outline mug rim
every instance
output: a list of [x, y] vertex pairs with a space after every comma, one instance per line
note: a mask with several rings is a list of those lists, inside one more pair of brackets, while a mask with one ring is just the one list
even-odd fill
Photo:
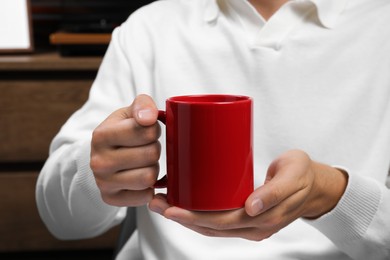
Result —
[[253, 99], [250, 97], [245, 95], [225, 94], [195, 94], [193, 95], [184, 95], [174, 96], [167, 99], [167, 102], [182, 104], [233, 104], [249, 102]]

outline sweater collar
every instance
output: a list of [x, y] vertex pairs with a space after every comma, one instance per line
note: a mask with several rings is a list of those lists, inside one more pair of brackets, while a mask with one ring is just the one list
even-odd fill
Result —
[[[317, 11], [318, 18], [322, 25], [327, 28], [332, 28], [337, 24], [337, 20], [344, 10], [349, 0], [289, 0], [293, 1], [305, 3], [310, 2], [316, 7]], [[217, 20], [219, 15], [221, 11], [220, 6], [221, 1], [248, 1], [246, 0], [203, 0], [204, 8], [204, 18], [206, 22], [213, 22]]]

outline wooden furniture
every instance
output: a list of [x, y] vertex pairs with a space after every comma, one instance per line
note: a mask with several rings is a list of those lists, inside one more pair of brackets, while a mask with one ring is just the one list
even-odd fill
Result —
[[64, 58], [55, 53], [37, 53], [32, 55], [14, 56], [0, 56], [0, 252], [75, 249], [98, 249], [111, 248], [115, 246], [119, 231], [118, 227], [97, 238], [77, 241], [60, 241], [56, 239], [47, 231], [38, 214], [35, 201], [35, 184], [40, 170], [48, 155], [49, 143], [69, 116], [85, 102], [91, 85], [101, 61], [101, 57], [68, 57]]
[[61, 32], [57, 32], [50, 35], [50, 40], [51, 44], [85, 44], [89, 45], [98, 44], [103, 44], [108, 45], [111, 39], [111, 33], [71, 33]]

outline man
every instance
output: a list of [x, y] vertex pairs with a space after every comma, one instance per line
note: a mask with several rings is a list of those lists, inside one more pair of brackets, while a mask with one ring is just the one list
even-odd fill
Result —
[[[316, 0], [277, 1], [213, 0], [167, 0], [156, 2], [136, 12], [115, 32], [87, 102], [63, 127], [52, 143], [50, 155], [37, 183], [37, 202], [42, 218], [53, 233], [60, 238], [69, 239], [95, 236], [118, 224], [125, 216], [125, 207], [137, 207], [137, 229], [117, 259], [388, 259], [390, 254], [390, 192], [385, 186], [390, 160], [390, 56], [389, 3], [384, 0]], [[164, 138], [159, 143], [160, 129], [157, 123], [157, 107], [162, 108], [166, 97], [197, 93], [231, 93], [251, 96], [254, 100], [255, 191], [248, 197], [244, 208], [225, 212], [192, 212], [168, 205], [164, 195], [152, 188], [159, 174], [163, 175], [165, 170]]]

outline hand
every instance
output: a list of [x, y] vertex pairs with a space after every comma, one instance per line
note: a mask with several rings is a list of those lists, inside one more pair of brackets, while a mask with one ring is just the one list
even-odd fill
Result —
[[108, 204], [116, 206], [137, 206], [146, 204], [153, 198], [154, 192], [153, 186], [156, 181], [159, 170], [158, 160], [160, 156], [160, 143], [157, 141], [161, 131], [157, 121], [158, 111], [154, 102], [149, 96], [143, 95], [139, 95], [130, 106], [120, 109], [114, 112], [94, 130], [92, 139], [91, 150], [91, 160], [90, 165], [95, 177], [97, 185], [100, 189], [103, 200]]
[[229, 237], [239, 237], [255, 241], [259, 241], [269, 237], [300, 217], [315, 218], [320, 216], [334, 208], [344, 191], [347, 183], [347, 175], [338, 169], [312, 161], [306, 153], [296, 150], [285, 153], [276, 159], [269, 167], [264, 185], [255, 190], [248, 198], [244, 208], [230, 211], [218, 212], [194, 212], [171, 206], [166, 202], [165, 196], [160, 194], [156, 195], [149, 205], [150, 209], [193, 230], [206, 236]]

